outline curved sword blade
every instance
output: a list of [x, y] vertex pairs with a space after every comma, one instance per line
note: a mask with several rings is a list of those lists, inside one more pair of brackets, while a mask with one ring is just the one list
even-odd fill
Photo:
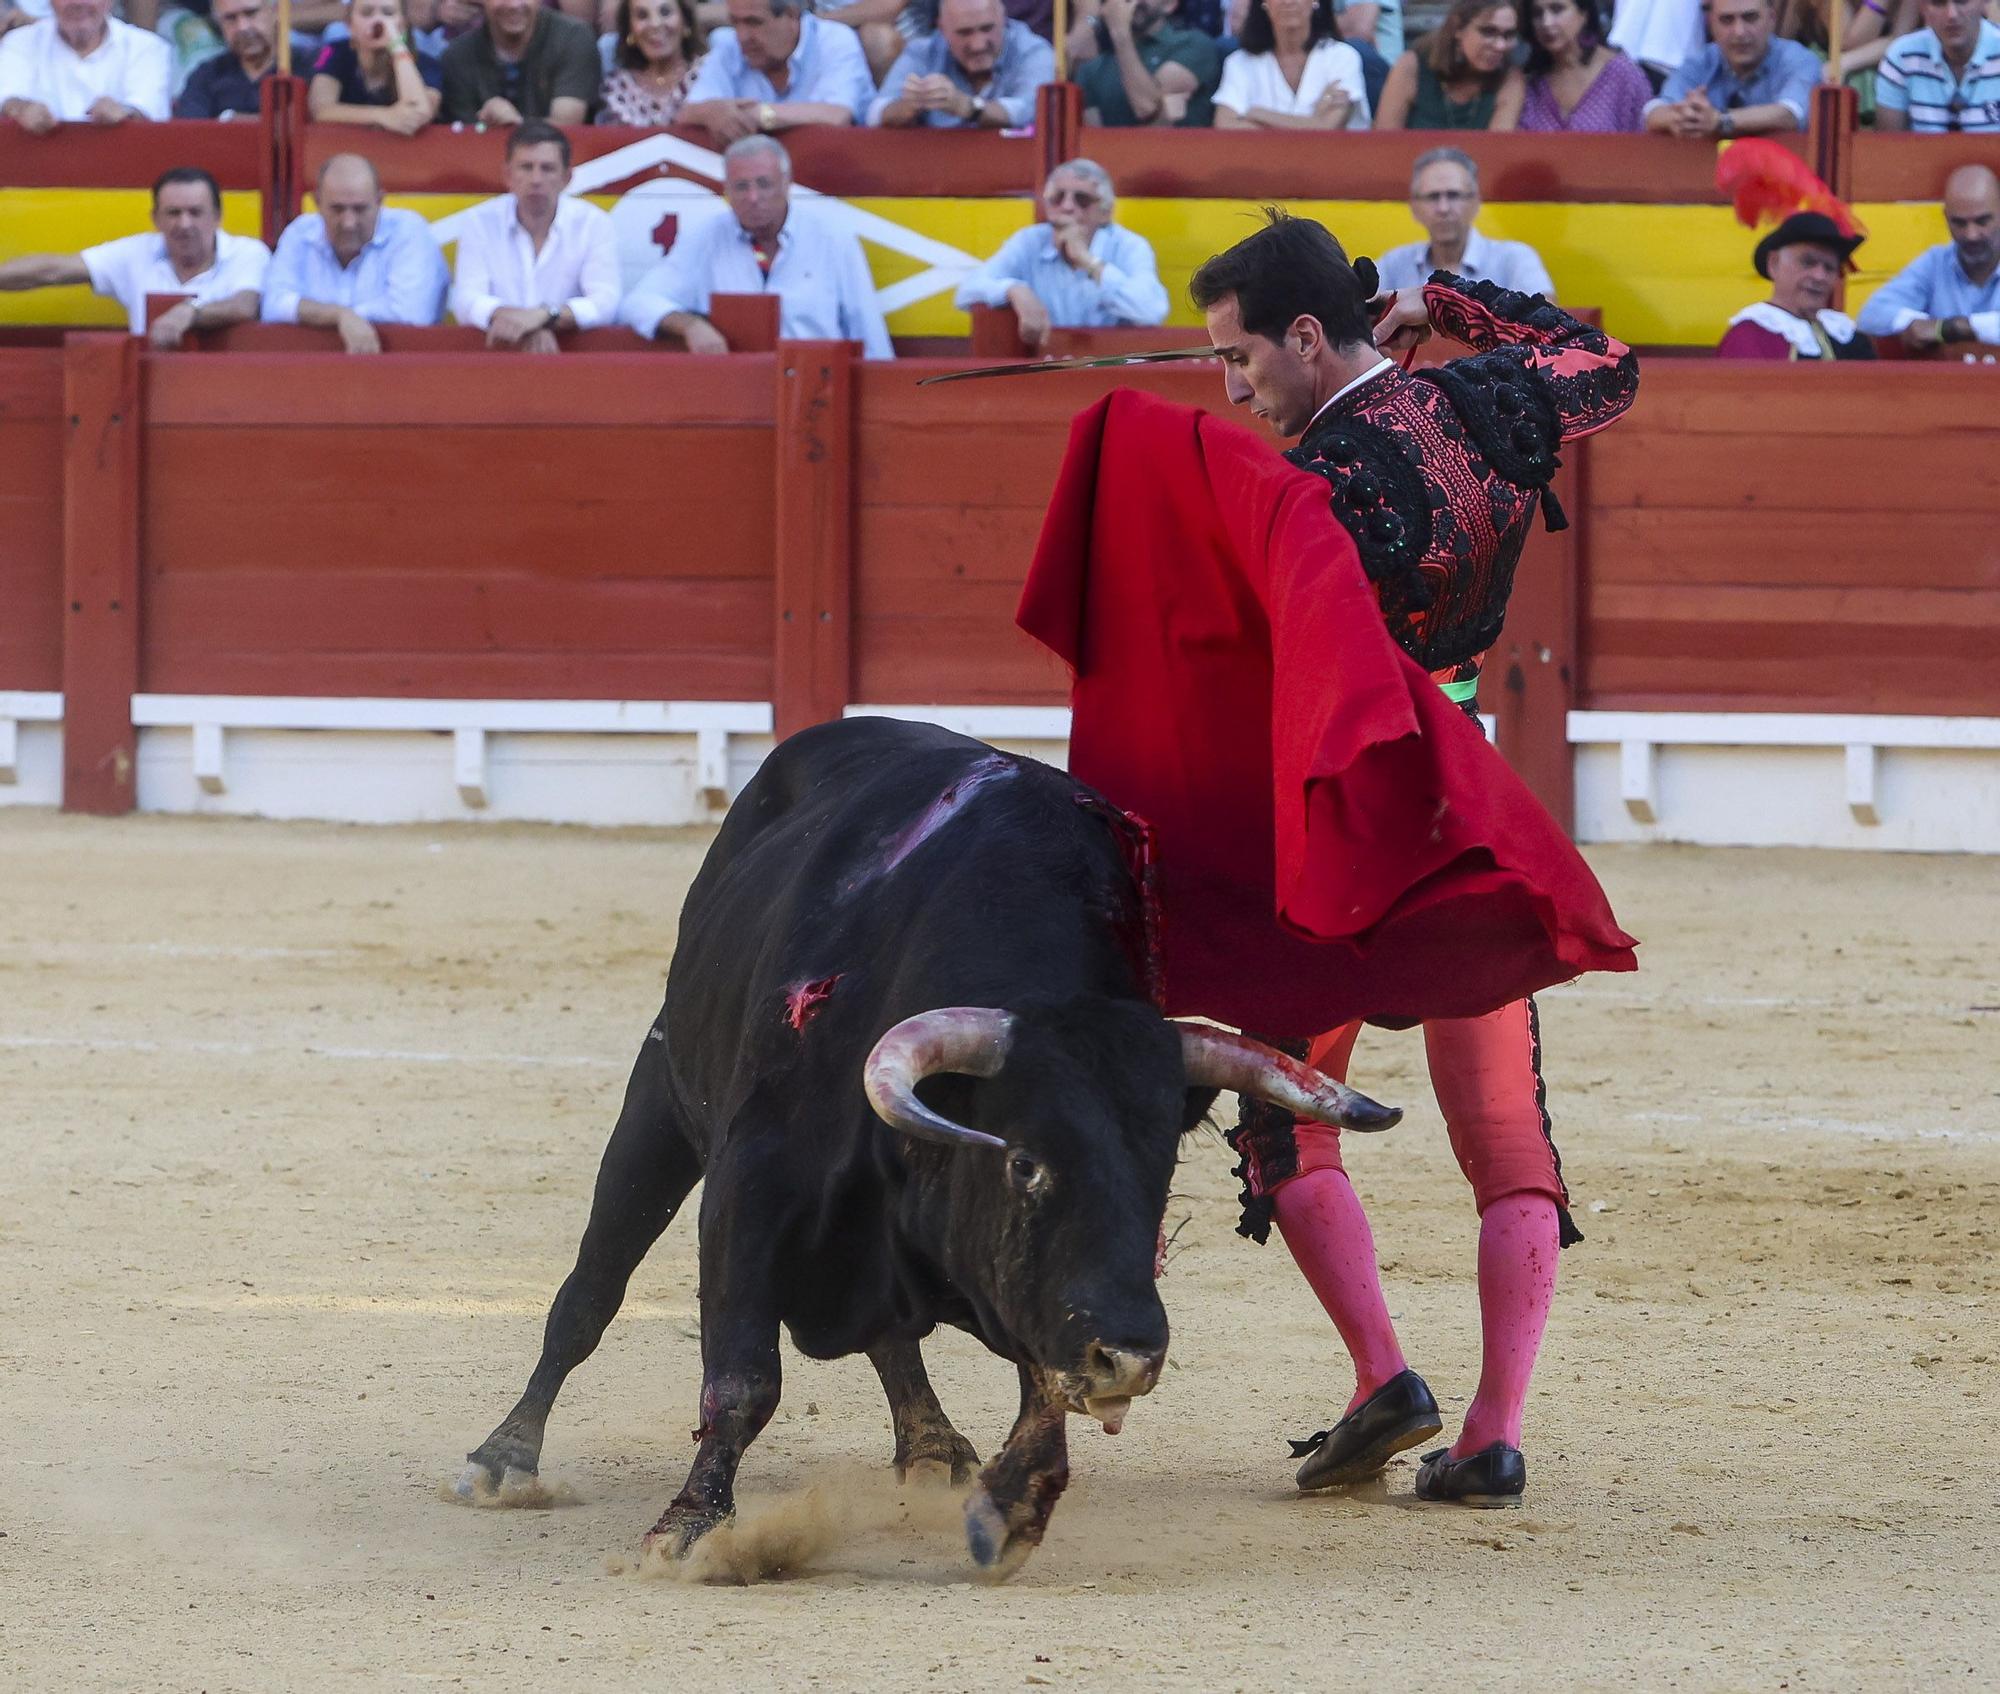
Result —
[[1135, 353], [1066, 358], [1033, 362], [1017, 362], [951, 372], [919, 379], [916, 386], [927, 386], [965, 380], [1184, 361], [1213, 359], [1216, 354], [1211, 346], [1191, 346]]

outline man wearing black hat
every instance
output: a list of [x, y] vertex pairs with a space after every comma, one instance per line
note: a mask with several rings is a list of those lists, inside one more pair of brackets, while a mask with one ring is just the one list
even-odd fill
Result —
[[1852, 255], [1864, 237], [1845, 233], [1832, 217], [1816, 210], [1793, 213], [1759, 243], [1754, 254], [1755, 269], [1772, 283], [1771, 298], [1738, 311], [1718, 348], [1719, 357], [1776, 360], [1846, 360], [1874, 358], [1873, 342], [1858, 332], [1853, 319], [1829, 306], [1844, 269], [1852, 269]]

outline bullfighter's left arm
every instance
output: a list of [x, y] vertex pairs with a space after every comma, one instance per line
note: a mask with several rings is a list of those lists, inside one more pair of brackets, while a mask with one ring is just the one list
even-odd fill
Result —
[[1482, 355], [1498, 354], [1525, 371], [1553, 408], [1563, 441], [1572, 440], [1608, 427], [1632, 405], [1638, 386], [1637, 360], [1630, 348], [1536, 295], [1527, 295], [1487, 282], [1469, 281], [1438, 271], [1424, 287], [1423, 298], [1433, 330], [1474, 349], [1475, 357], [1450, 366], [1468, 376], [1476, 374]]

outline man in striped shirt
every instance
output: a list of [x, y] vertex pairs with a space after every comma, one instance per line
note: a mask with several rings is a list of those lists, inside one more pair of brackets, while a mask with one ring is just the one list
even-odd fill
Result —
[[1927, 27], [1894, 41], [1882, 62], [1877, 79], [1877, 129], [1921, 133], [2000, 133], [2000, 26], [1984, 18], [1984, 0], [1920, 0], [1920, 13]]

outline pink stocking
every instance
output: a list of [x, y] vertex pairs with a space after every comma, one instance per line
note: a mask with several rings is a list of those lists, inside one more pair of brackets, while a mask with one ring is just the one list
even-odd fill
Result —
[[1356, 1366], [1357, 1386], [1349, 1410], [1407, 1367], [1384, 1301], [1370, 1225], [1346, 1172], [1337, 1168], [1312, 1169], [1278, 1186], [1273, 1196], [1278, 1227], [1297, 1264], [1335, 1324]]
[[1483, 1362], [1479, 1386], [1451, 1454], [1466, 1457], [1498, 1441], [1519, 1447], [1526, 1394], [1554, 1294], [1559, 1247], [1557, 1209], [1554, 1199], [1535, 1193], [1515, 1193], [1493, 1202], [1482, 1215], [1478, 1256], [1478, 1282], [1482, 1320]]

